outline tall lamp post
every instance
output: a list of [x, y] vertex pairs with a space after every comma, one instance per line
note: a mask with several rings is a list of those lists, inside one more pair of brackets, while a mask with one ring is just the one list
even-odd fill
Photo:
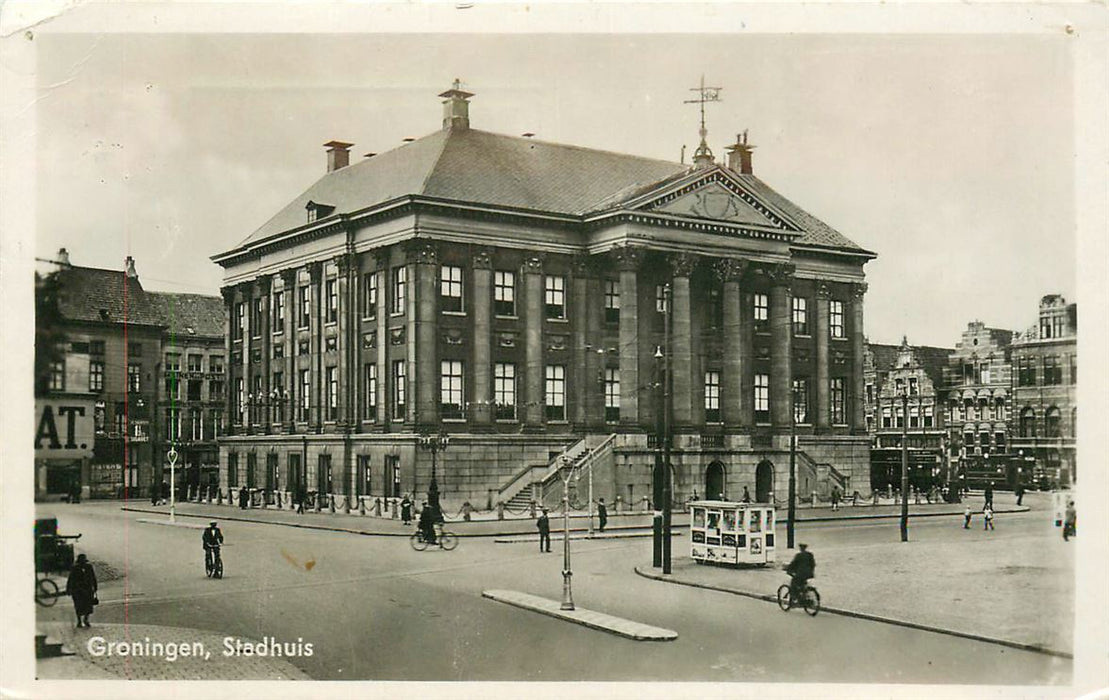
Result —
[[[654, 387], [656, 394], [656, 443], [655, 468], [652, 481], [653, 491], [653, 497], [656, 504], [660, 503], [662, 499], [662, 480], [664, 459], [663, 450], [665, 428], [663, 390], [664, 362], [664, 354], [661, 344], [656, 349], [654, 356], [656, 363], [656, 382]], [[652, 520], [653, 526], [653, 567], [658, 568], [662, 567], [663, 552], [662, 519], [661, 511], [656, 509]]]
[[437, 453], [447, 449], [450, 440], [450, 436], [441, 431], [437, 435], [425, 434], [418, 437], [418, 444], [420, 448], [430, 452], [432, 456], [432, 471], [427, 493], [429, 507], [433, 508], [436, 513], [440, 513], [439, 498], [439, 488], [437, 482]]
[[663, 296], [665, 313], [664, 322], [664, 342], [662, 387], [663, 399], [662, 406], [663, 422], [662, 442], [662, 567], [664, 576], [672, 573], [671, 548], [672, 481], [671, 476], [671, 388], [672, 378], [669, 365], [671, 350], [671, 324], [672, 320], [671, 303], [671, 287], [668, 282], [663, 288]]
[[902, 438], [901, 445], [902, 449], [901, 470], [901, 506], [900, 533], [902, 542], [908, 542], [908, 466], [907, 433], [908, 416], [907, 412], [908, 394], [903, 389], [900, 393], [902, 405]]
[[170, 484], [170, 501], [169, 522], [175, 522], [175, 465], [179, 455], [171, 441], [170, 447], [167, 453], [167, 458], [170, 464], [171, 473]]
[[790, 449], [788, 493], [787, 530], [787, 549], [793, 549], [795, 541], [796, 482], [796, 407], [797, 401], [796, 390], [794, 386], [791, 395], [792, 404], [790, 408]]
[[561, 467], [559, 472], [564, 486], [563, 498], [564, 528], [563, 537], [564, 563], [562, 572], [563, 580], [563, 598], [560, 606], [560, 610], [575, 610], [572, 596], [571, 580], [572, 574], [570, 558], [569, 535], [569, 482], [575, 471], [573, 465], [568, 471], [566, 467], [569, 462], [566, 456], [560, 457]]

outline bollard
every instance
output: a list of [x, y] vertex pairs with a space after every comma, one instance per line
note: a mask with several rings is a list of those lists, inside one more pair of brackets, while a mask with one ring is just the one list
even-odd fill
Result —
[[263, 490], [261, 493], [261, 505], [262, 509], [268, 509], [268, 496], [269, 494], [268, 490]]
[[218, 506], [223, 504], [223, 500], [222, 491], [221, 489], [217, 489], [218, 502]]
[[392, 519], [396, 519], [399, 517], [398, 510], [398, 504], [399, 502], [397, 498], [392, 499], [391, 516]]
[[530, 518], [536, 518], [536, 502], [534, 499], [530, 501], [529, 508]]
[[349, 496], [344, 495], [343, 500], [344, 501], [343, 505], [343, 509], [344, 513], [349, 515], [350, 511], [350, 505]]
[[330, 493], [329, 498], [329, 511], [332, 515], [336, 512], [335, 505], [334, 495]]
[[504, 515], [505, 505], [502, 501], [498, 501], [496, 505], [497, 514], [498, 520], [504, 520]]
[[381, 517], [381, 499], [376, 497], [374, 504], [374, 517]]
[[321, 504], [321, 494], [318, 493], [313, 496], [314, 504], [314, 511], [320, 514], [322, 505]]
[[365, 508], [364, 497], [360, 496], [358, 498], [358, 506], [360, 516], [365, 516]]
[[879, 493], [876, 489], [872, 494], [873, 498], [873, 505], [878, 507], [879, 503]]
[[277, 490], [276, 495], [276, 506], [278, 510], [282, 510], [282, 492]]
[[815, 508], [818, 506], [818, 500], [817, 495], [815, 491], [814, 490], [811, 494], [812, 506], [810, 507]]

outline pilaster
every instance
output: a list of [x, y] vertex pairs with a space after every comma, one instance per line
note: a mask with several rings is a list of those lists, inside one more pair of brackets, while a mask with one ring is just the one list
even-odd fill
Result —
[[[619, 356], [620, 398], [620, 424], [633, 427], [639, 423], [639, 333], [638, 276], [643, 257], [643, 250], [633, 247], [622, 247], [613, 252], [620, 276]], [[600, 354], [598, 372], [604, 372], [604, 355]], [[603, 388], [602, 384], [602, 416], [603, 420]]]
[[439, 419], [439, 408], [438, 395], [439, 382], [437, 323], [438, 293], [437, 287], [439, 256], [437, 247], [429, 241], [413, 240], [407, 248], [407, 260], [414, 269], [415, 334], [407, 342], [415, 344], [415, 371], [416, 405], [415, 422], [420, 426], [437, 426]]
[[744, 394], [742, 390], [742, 377], [751, 357], [750, 343], [744, 344], [741, 281], [748, 267], [748, 262], [740, 259], [728, 258], [718, 261], [714, 267], [723, 284], [723, 368], [721, 406], [722, 419], [726, 428], [735, 429], [742, 426], [749, 427], [750, 423], [743, 423]]
[[521, 274], [524, 284], [525, 385], [524, 408], [524, 429], [539, 429], [544, 423], [544, 396], [543, 375], [544, 369], [543, 346], [544, 303], [543, 296], [543, 256], [536, 255], [528, 258], [521, 267]]
[[691, 429], [693, 420], [693, 372], [690, 276], [696, 263], [696, 257], [688, 254], [677, 254], [670, 257], [672, 277], [671, 312], [671, 362], [670, 369], [672, 376], [672, 412], [674, 428], [680, 431]]
[[865, 341], [863, 309], [864, 297], [867, 290], [867, 283], [855, 284], [852, 291], [852, 326], [851, 330], [852, 364], [852, 376], [851, 380], [852, 394], [849, 398], [849, 406], [844, 409], [850, 411], [852, 428], [857, 435], [866, 433], [865, 408], [863, 398], [865, 392], [864, 373], [864, 345]]
[[470, 418], [475, 425], [489, 426], [493, 420], [491, 340], [492, 326], [492, 257], [490, 249], [478, 248], [472, 254], [473, 277], [472, 310], [473, 315], [472, 336], [473, 388], [473, 400]]
[[816, 361], [815, 381], [816, 387], [815, 426], [818, 432], [827, 431], [830, 426], [830, 405], [829, 348], [830, 331], [829, 324], [829, 310], [830, 290], [827, 284], [820, 283], [816, 293], [815, 325]]
[[790, 302], [791, 284], [795, 267], [790, 264], [776, 264], [768, 267], [767, 272], [771, 282], [769, 320], [771, 331], [771, 356], [770, 403], [771, 423], [777, 428], [789, 428], [792, 418], [792, 330]]

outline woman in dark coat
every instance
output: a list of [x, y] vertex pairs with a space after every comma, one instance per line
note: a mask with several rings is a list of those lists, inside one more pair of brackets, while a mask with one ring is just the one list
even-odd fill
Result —
[[90, 627], [88, 616], [93, 612], [93, 607], [96, 603], [96, 597], [98, 585], [93, 568], [88, 562], [85, 554], [79, 554], [67, 580], [66, 593], [72, 597], [77, 618], [77, 627]]

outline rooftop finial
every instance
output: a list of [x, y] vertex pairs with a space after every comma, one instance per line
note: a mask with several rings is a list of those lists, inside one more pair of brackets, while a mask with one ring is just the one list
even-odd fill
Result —
[[696, 103], [700, 105], [700, 124], [699, 133], [701, 140], [693, 158], [694, 163], [701, 167], [711, 165], [714, 161], [713, 154], [706, 141], [707, 131], [705, 124], [705, 103], [721, 101], [719, 93], [722, 87], [706, 87], [702, 74], [699, 87], [689, 89], [699, 93], [699, 98], [683, 101], [687, 104]]
[[452, 88], [438, 95], [445, 98], [443, 102], [444, 108], [443, 125], [444, 129], [456, 128], [469, 129], [468, 99], [475, 94], [462, 90], [462, 81], [456, 77], [452, 84]]

